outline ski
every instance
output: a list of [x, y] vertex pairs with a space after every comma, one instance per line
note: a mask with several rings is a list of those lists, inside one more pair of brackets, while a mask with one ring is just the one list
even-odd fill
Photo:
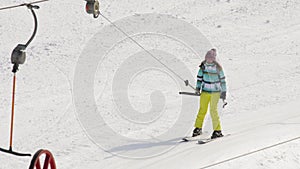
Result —
[[189, 136], [182, 138], [182, 142], [186, 142], [195, 141], [199, 140], [201, 137], [201, 135], [197, 136], [194, 137], [190, 136]]
[[216, 140], [229, 136], [231, 135], [229, 134], [225, 135], [221, 137], [215, 138], [214, 139], [210, 138], [199, 139], [198, 142], [198, 144], [205, 144], [213, 141]]
[[198, 140], [198, 144], [205, 144], [215, 140], [217, 139], [206, 138], [204, 139], [202, 139]]
[[187, 136], [181, 139], [181, 142], [188, 142], [197, 141], [204, 138], [208, 137], [208, 135], [209, 135], [207, 131], [203, 131], [205, 132], [201, 132], [203, 133], [199, 135], [194, 137], [192, 136]]

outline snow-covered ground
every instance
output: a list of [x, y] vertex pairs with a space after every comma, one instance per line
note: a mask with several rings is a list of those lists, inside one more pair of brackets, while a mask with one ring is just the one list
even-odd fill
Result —
[[[26, 62], [17, 74], [17, 85], [15, 119], [14, 150], [33, 153], [42, 147], [53, 151], [58, 168], [79, 169], [85, 168], [130, 169], [152, 168], [195, 169], [201, 168], [298, 137], [300, 128], [300, 112], [299, 108], [300, 96], [300, 47], [300, 2], [296, 0], [214, 0], [193, 1], [187, 0], [174, 0], [162, 1], [156, 0], [124, 1], [104, 0], [100, 1], [102, 14], [114, 21], [176, 72], [193, 83], [198, 67], [207, 49], [212, 46], [218, 49], [218, 59], [224, 66], [228, 84], [228, 106], [220, 112], [224, 134], [231, 135], [205, 145], [198, 145], [193, 142], [179, 144], [180, 137], [190, 134], [198, 109], [198, 98], [178, 95], [178, 91], [190, 91], [181, 81], [138, 47], [129, 39], [125, 37], [101, 17], [95, 19], [84, 12], [85, 1], [71, 1], [52, 0], [42, 4], [37, 12], [39, 21], [38, 35], [28, 48]], [[31, 34], [32, 28], [32, 15], [25, 7], [0, 11], [0, 147], [8, 148], [9, 134], [12, 80], [10, 57], [11, 52], [18, 43], [24, 43]], [[209, 168], [224, 169], [283, 169], [293, 169], [300, 168], [300, 141], [299, 139], [216, 165]], [[31, 158], [22, 158], [0, 153], [0, 169], [27, 169]], [[200, 34], [184, 43], [178, 40], [186, 34], [178, 34], [178, 39], [172, 33], [190, 29]], [[26, 2], [22, 0], [1, 0], [1, 7]], [[86, 97], [94, 98], [97, 111], [83, 103]], [[204, 131], [206, 136], [211, 134], [211, 124], [207, 118]], [[206, 43], [191, 48], [198, 38]], [[157, 33], [159, 25], [163, 28], [168, 28], [164, 34]], [[141, 26], [131, 18], [143, 18]], [[181, 23], [185, 23], [187, 27], [175, 29]], [[124, 102], [124, 96], [128, 95], [129, 102]], [[89, 84], [85, 84], [88, 78], [93, 79]], [[151, 20], [149, 16], [161, 16]], [[111, 42], [113, 46], [104, 46]], [[98, 50], [106, 47], [107, 51]]]

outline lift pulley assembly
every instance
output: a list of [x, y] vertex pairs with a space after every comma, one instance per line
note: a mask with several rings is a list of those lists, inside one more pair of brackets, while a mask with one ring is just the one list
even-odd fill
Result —
[[36, 15], [33, 9], [39, 9], [39, 6], [34, 5], [30, 4], [25, 5], [31, 10], [34, 20], [34, 24], [35, 24], [33, 33], [32, 35], [26, 44], [18, 44], [14, 49], [11, 55], [11, 63], [14, 64], [13, 72], [14, 72], [15, 74], [18, 69], [19, 64], [24, 64], [26, 59], [26, 53], [25, 51], [29, 44], [31, 43], [35, 36], [37, 31], [37, 25], [38, 27], [37, 19]]
[[86, 0], [87, 4], [86, 2], [86, 12], [89, 14], [93, 14], [93, 17], [96, 18], [99, 16], [100, 12], [100, 5], [98, 0]]
[[14, 151], [13, 150], [13, 139], [14, 119], [15, 101], [16, 81], [16, 74], [18, 70], [18, 68], [20, 64], [24, 64], [26, 59], [26, 53], [25, 51], [34, 38], [37, 32], [37, 28], [38, 24], [36, 15], [34, 9], [39, 9], [39, 6], [33, 4], [44, 2], [49, 0], [39, 0], [41, 1], [37, 1], [30, 3], [26, 3], [18, 5], [1, 8], [0, 9], [1, 10], [8, 9], [25, 6], [30, 10], [33, 16], [34, 22], [34, 30], [32, 35], [28, 41], [24, 44], [18, 44], [14, 49], [11, 55], [11, 63], [13, 64], [13, 68], [12, 71], [14, 75], [13, 77], [13, 81], [12, 102], [11, 116], [10, 133], [10, 137], [9, 148], [7, 149], [0, 148], [0, 151], [3, 152], [18, 156], [31, 156], [31, 154], [27, 153], [21, 153]]
[[[11, 120], [10, 133], [10, 143], [9, 148], [8, 150], [0, 148], [0, 151], [15, 155], [20, 156], [32, 156], [28, 153], [26, 154], [13, 151], [13, 138], [14, 118], [14, 110], [15, 98], [16, 78], [16, 73], [20, 64], [24, 64], [26, 59], [26, 53], [25, 51], [27, 47], [31, 42], [35, 36], [37, 31], [37, 19], [34, 9], [39, 9], [39, 7], [35, 5], [29, 4], [21, 4], [23, 5], [13, 6], [16, 7], [23, 6], [27, 6], [31, 11], [34, 18], [34, 24], [35, 24], [33, 33], [29, 40], [28, 40], [26, 44], [18, 44], [17, 47], [15, 47], [11, 55], [11, 63], [13, 64], [13, 68], [12, 72], [14, 73], [13, 82], [12, 104]], [[5, 8], [8, 9], [9, 9], [9, 7]]]
[[[25, 51], [34, 38], [37, 32], [37, 28], [38, 24], [36, 15], [34, 9], [39, 9], [39, 6], [33, 5], [34, 4], [44, 2], [49, 0], [40, 0], [38, 1], [12, 6], [1, 8], [0, 9], [1, 10], [14, 8], [18, 7], [25, 6], [30, 10], [33, 16], [34, 20], [34, 30], [32, 35], [28, 41], [24, 44], [18, 44], [14, 49], [11, 55], [11, 62], [13, 65], [13, 69], [12, 71], [14, 75], [13, 78], [13, 82], [12, 103], [11, 117], [10, 132], [10, 141], [9, 148], [7, 149], [0, 148], [0, 151], [6, 153], [18, 156], [31, 156], [31, 154], [27, 153], [21, 153], [14, 151], [13, 150], [13, 139], [14, 117], [15, 98], [16, 82], [16, 74], [18, 70], [18, 68], [20, 64], [24, 64], [26, 59], [26, 53]], [[49, 167], [52, 169], [56, 169], [56, 166], [54, 158], [50, 151], [41, 149], [37, 152], [36, 152], [31, 161], [29, 169], [49, 169]]]

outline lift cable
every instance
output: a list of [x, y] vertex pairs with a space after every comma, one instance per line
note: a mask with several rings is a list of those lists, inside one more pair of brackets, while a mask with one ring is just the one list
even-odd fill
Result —
[[25, 3], [18, 5], [11, 6], [0, 8], [0, 10], [4, 10], [18, 7], [26, 6], [30, 5], [44, 2], [45, 2], [50, 0], [40, 0], [38, 1], [37, 1], [29, 3]]
[[166, 68], [176, 76], [184, 82], [186, 86], [188, 86], [194, 90], [196, 90], [196, 88], [190, 84], [189, 84], [188, 80], [183, 79], [180, 75], [170, 68], [165, 64], [161, 61], [149, 51], [145, 48], [139, 43], [134, 39], [127, 33], [114, 23], [104, 15], [100, 12], [100, 14], [98, 15], [100, 15], [112, 25], [118, 30], [122, 33], [127, 37], [130, 39], [137, 45], [147, 53], [153, 58]]

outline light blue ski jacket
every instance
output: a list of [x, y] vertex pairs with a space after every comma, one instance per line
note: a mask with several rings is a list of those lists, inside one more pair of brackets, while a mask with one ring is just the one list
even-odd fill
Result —
[[211, 63], [211, 64], [205, 62], [200, 65], [200, 67], [197, 77], [197, 82], [196, 87], [203, 91], [208, 92], [226, 92], [227, 90], [224, 72], [222, 68], [215, 63]]

